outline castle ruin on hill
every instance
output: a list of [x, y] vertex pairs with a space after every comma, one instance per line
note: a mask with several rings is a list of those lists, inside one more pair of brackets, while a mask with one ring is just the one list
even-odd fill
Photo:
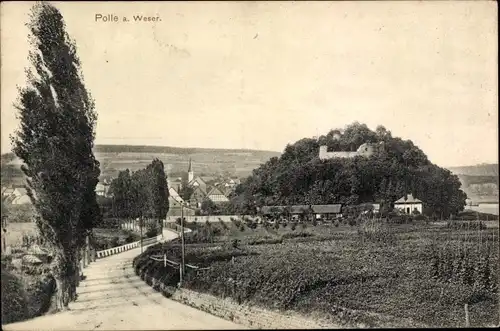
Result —
[[[355, 151], [328, 151], [328, 147], [325, 145], [319, 146], [319, 159], [324, 160], [335, 158], [353, 158], [357, 156], [368, 157], [374, 154], [377, 149], [381, 144], [369, 143], [364, 143]], [[340, 132], [333, 135], [333, 140], [340, 140]]]
[[355, 152], [349, 151], [336, 151], [328, 152], [326, 145], [320, 146], [319, 151], [319, 159], [323, 160], [335, 158], [354, 158], [355, 156], [359, 156], [368, 157], [374, 154], [375, 150], [376, 152], [377, 145], [372, 143], [363, 143]]

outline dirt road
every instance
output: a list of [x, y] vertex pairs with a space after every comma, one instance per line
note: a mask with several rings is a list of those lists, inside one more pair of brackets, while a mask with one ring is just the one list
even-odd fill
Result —
[[[77, 291], [78, 299], [70, 304], [70, 311], [39, 317], [31, 320], [2, 326], [2, 330], [126, 330], [213, 329], [244, 329], [245, 327], [219, 318], [166, 298], [157, 292], [136, 276], [132, 267], [132, 259], [142, 251], [138, 248], [96, 261], [84, 270], [87, 279], [82, 281]], [[167, 240], [175, 238], [175, 234], [165, 229], [164, 235]]]

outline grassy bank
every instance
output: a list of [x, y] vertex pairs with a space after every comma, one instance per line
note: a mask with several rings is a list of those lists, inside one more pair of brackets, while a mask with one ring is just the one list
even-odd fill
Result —
[[[226, 229], [222, 224], [197, 226], [186, 248], [186, 262], [201, 267], [208, 267], [207, 271], [187, 269], [184, 287], [222, 297], [229, 296], [240, 302], [248, 302], [269, 308], [290, 309], [305, 313], [313, 311], [334, 319], [340, 318], [347, 323], [362, 322], [370, 326], [396, 326], [423, 325], [439, 327], [465, 326], [464, 304], [468, 302], [471, 326], [498, 325], [498, 238], [496, 229], [475, 229], [413, 224], [402, 225], [370, 224], [351, 226], [345, 224], [309, 226], [296, 225], [293, 231], [290, 224], [285, 227], [245, 227], [241, 231], [241, 224], [229, 224]], [[153, 246], [133, 261], [138, 273], [147, 271], [168, 285], [176, 286], [178, 279], [178, 270], [149, 259], [149, 256], [167, 254], [168, 259], [180, 261], [180, 246], [178, 241]]]

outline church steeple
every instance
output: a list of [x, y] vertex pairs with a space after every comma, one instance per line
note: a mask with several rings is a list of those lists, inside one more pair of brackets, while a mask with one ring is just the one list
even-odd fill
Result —
[[192, 162], [190, 157], [189, 161], [188, 174], [188, 183], [192, 181], [194, 178], [194, 173], [192, 169]]

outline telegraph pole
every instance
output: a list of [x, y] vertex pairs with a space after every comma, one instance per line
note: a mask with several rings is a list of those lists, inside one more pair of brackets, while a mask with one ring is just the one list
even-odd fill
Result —
[[180, 284], [182, 285], [184, 273], [185, 271], [184, 264], [185, 266], [185, 252], [184, 233], [184, 225], [183, 202], [181, 202], [181, 251], [182, 249], [181, 256], [180, 276]]
[[139, 217], [140, 234], [141, 238], [140, 240], [141, 250], [141, 254], [143, 251], [143, 229], [142, 225], [143, 222], [142, 215], [140, 219]]

